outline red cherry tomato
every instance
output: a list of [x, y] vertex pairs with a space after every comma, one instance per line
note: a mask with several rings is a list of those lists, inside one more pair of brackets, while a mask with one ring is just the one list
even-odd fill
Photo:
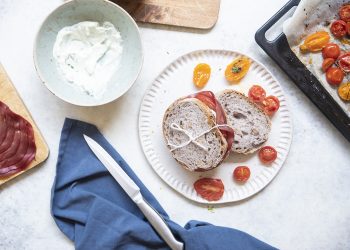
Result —
[[346, 22], [350, 22], [350, 6], [349, 4], [347, 5], [342, 6], [339, 10], [339, 13], [340, 19]]
[[194, 188], [199, 195], [203, 198], [209, 201], [216, 201], [222, 198], [224, 191], [224, 186], [223, 182], [219, 179], [207, 178], [203, 178], [198, 180], [194, 183]]
[[279, 99], [277, 97], [273, 96], [267, 96], [262, 103], [263, 104], [263, 108], [266, 114], [270, 116], [271, 116], [279, 109], [280, 105]]
[[241, 182], [245, 182], [249, 179], [250, 175], [250, 171], [249, 167], [245, 166], [239, 166], [235, 168], [233, 173], [233, 177], [236, 181]]
[[331, 58], [328, 58], [324, 59], [324, 60], [322, 64], [322, 69], [325, 73], [335, 62], [335, 59]]
[[340, 49], [338, 45], [333, 43], [328, 43], [322, 50], [323, 59], [324, 58], [330, 58], [337, 59], [339, 57], [340, 53]]
[[336, 67], [332, 67], [328, 69], [326, 73], [326, 79], [329, 84], [334, 85], [338, 85], [343, 81], [344, 75], [343, 71], [340, 69]]
[[343, 21], [341, 20], [337, 20], [333, 22], [330, 28], [331, 31], [334, 36], [338, 38], [341, 38], [345, 36], [347, 32], [346, 27], [346, 23]]
[[338, 64], [341, 69], [345, 72], [350, 72], [350, 53], [348, 52], [343, 54], [338, 57]]
[[259, 103], [263, 101], [266, 95], [266, 92], [261, 86], [257, 85], [253, 85], [249, 90], [248, 95], [249, 99], [254, 102], [257, 103]]
[[265, 164], [269, 164], [276, 160], [277, 156], [277, 152], [273, 147], [269, 146], [265, 146], [261, 148], [259, 152], [259, 159]]

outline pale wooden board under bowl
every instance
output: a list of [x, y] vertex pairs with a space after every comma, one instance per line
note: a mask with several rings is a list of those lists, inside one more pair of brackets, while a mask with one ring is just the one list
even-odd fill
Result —
[[141, 22], [154, 23], [193, 28], [206, 29], [212, 28], [215, 24], [218, 18], [220, 4], [220, 0], [112, 0], [125, 9], [136, 21]]
[[33, 127], [34, 131], [35, 142], [37, 149], [35, 159], [27, 168], [22, 171], [8, 177], [2, 178], [0, 176], [0, 185], [4, 184], [4, 183], [33, 168], [46, 160], [49, 154], [49, 150], [47, 145], [45, 141], [38, 128], [34, 122], [31, 116], [8, 76], [1, 64], [0, 65], [0, 101], [4, 102], [14, 112], [20, 115], [25, 118], [29, 122], [30, 122]]

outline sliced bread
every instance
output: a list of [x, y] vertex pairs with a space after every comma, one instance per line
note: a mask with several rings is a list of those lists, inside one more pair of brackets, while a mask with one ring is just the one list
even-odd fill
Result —
[[[167, 145], [171, 152], [173, 157], [186, 169], [192, 171], [204, 171], [212, 169], [216, 167], [222, 162], [226, 155], [227, 147], [227, 141], [218, 128], [212, 128], [216, 126], [215, 114], [209, 107], [199, 100], [195, 98], [186, 98], [184, 99], [180, 99], [171, 104], [164, 114], [163, 123], [163, 134]], [[189, 140], [188, 134], [194, 138], [198, 137], [197, 139], [182, 147], [176, 147], [187, 143]], [[203, 134], [205, 131], [209, 131], [207, 133]], [[178, 129], [174, 128], [175, 125]]]
[[267, 141], [271, 128], [271, 122], [269, 117], [254, 103], [250, 101], [248, 97], [241, 93], [233, 90], [225, 90], [217, 94], [217, 99], [221, 104], [226, 114], [228, 123], [234, 129], [235, 135], [232, 151], [239, 153], [247, 154], [252, 153], [261, 148], [263, 143]]

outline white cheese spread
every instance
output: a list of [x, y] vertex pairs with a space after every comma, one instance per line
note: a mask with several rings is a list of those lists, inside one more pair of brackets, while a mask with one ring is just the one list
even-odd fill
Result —
[[65, 27], [59, 31], [53, 49], [53, 56], [57, 63], [59, 70], [68, 82], [76, 86], [89, 95], [95, 97], [100, 96], [105, 90], [110, 79], [117, 70], [121, 57], [123, 49], [122, 44], [122, 39], [119, 31], [110, 22], [105, 22], [101, 25], [97, 22], [85, 21], [74, 25]]

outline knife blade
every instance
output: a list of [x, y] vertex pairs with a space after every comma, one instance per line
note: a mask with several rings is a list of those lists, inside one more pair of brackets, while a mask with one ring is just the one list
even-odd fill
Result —
[[95, 141], [91, 138], [85, 135], [84, 134], [84, 138], [91, 150], [111, 174], [114, 178], [128, 195], [135, 203], [138, 206], [155, 230], [168, 245], [172, 250], [183, 250], [183, 243], [176, 240], [174, 236], [167, 225], [164, 220], [161, 216], [153, 207], [148, 204], [141, 194], [140, 189], [132, 179], [128, 176], [117, 162], [109, 155], [107, 151]]

